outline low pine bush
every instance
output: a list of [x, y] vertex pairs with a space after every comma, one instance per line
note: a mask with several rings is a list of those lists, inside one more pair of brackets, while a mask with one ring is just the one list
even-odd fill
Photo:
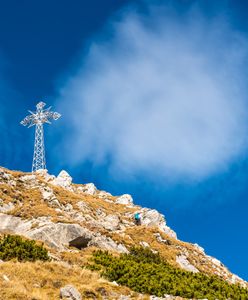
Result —
[[42, 246], [44, 245], [37, 245], [35, 241], [31, 240], [27, 240], [17, 235], [6, 235], [1, 239], [0, 240], [0, 259], [5, 261], [13, 259], [17, 259], [19, 261], [33, 261], [40, 260], [45, 261], [49, 260], [48, 251]]
[[186, 298], [193, 298], [213, 300], [217, 299], [222, 300], [228, 299], [237, 300], [248, 300], [248, 290], [238, 285], [232, 285], [228, 283], [216, 276], [208, 276], [202, 273], [193, 273], [176, 268], [170, 265], [157, 254], [153, 253], [149, 248], [144, 248], [136, 247], [131, 249], [130, 254], [122, 254], [118, 257], [112, 255], [105, 251], [95, 251], [93, 255], [93, 264], [89, 267], [96, 270], [101, 270], [102, 275], [112, 281], [115, 281], [119, 284], [127, 286], [137, 292], [155, 295], [162, 298], [164, 294], [169, 294]]

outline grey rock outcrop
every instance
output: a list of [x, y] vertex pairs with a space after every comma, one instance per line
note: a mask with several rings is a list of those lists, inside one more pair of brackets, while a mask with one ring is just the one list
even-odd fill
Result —
[[7, 232], [16, 234], [20, 234], [32, 239], [36, 240], [40, 240], [44, 242], [49, 246], [59, 251], [65, 251], [69, 245], [76, 247], [80, 249], [89, 246], [94, 246], [98, 247], [102, 249], [116, 251], [122, 253], [128, 253], [128, 251], [124, 245], [115, 243], [111, 238], [105, 236], [98, 233], [95, 233], [77, 224], [55, 223], [46, 218], [34, 219], [26, 221], [20, 218], [9, 215], [4, 214], [0, 214], [0, 233]]
[[190, 263], [185, 255], [181, 254], [183, 255], [180, 255], [176, 257], [176, 261], [182, 269], [195, 273], [197, 273], [200, 271]]
[[50, 246], [60, 251], [64, 251], [71, 241], [72, 241], [79, 237], [86, 238], [90, 240], [92, 239], [93, 235], [88, 229], [84, 228], [77, 224], [52, 223], [52, 222], [45, 225], [31, 230], [25, 233], [25, 235], [33, 239], [37, 240], [41, 240]]
[[172, 244], [171, 243], [169, 240], [165, 239], [163, 239], [161, 235], [159, 234], [161, 233], [154, 233], [154, 235], [156, 238], [158, 242], [168, 245]]
[[95, 237], [91, 240], [88, 245], [91, 246], [95, 246], [101, 249], [109, 250], [112, 251], [116, 251], [120, 253], [128, 253], [128, 251], [124, 245], [120, 244], [118, 244], [115, 242], [110, 238], [105, 236], [100, 235]]
[[72, 182], [72, 177], [64, 170], [62, 170], [57, 177], [52, 180], [54, 181], [51, 181], [52, 184], [58, 186], [59, 186], [66, 189], [71, 191], [73, 190], [71, 186]]
[[133, 205], [133, 200], [132, 196], [128, 194], [123, 194], [125, 195], [122, 195], [116, 199], [115, 203], [127, 205]]
[[90, 195], [95, 195], [97, 191], [96, 187], [93, 183], [90, 183], [86, 184], [82, 186], [78, 187], [77, 191], [78, 190], [80, 192]]
[[31, 229], [32, 223], [29, 221], [22, 220], [21, 218], [12, 216], [10, 215], [0, 213], [0, 232], [7, 232], [19, 234], [23, 234], [29, 230]]
[[157, 210], [153, 209], [143, 208], [140, 210], [142, 221], [142, 225], [149, 226], [153, 226], [157, 227], [163, 232], [174, 238], [177, 238], [176, 234], [171, 228], [166, 225], [166, 221], [165, 220], [164, 215], [160, 214]]
[[0, 198], [0, 213], [5, 213], [9, 212], [15, 208], [14, 204], [10, 202], [8, 203], [3, 203], [3, 202]]
[[42, 187], [44, 186], [40, 187], [39, 188], [39, 189], [41, 193], [44, 200], [45, 201], [47, 202], [50, 207], [56, 208], [60, 208], [62, 207], [59, 201], [54, 194], [53, 189], [48, 186]]
[[100, 224], [101, 224], [101, 226], [108, 230], [112, 231], [116, 231], [116, 230], [120, 229], [120, 220], [118, 216], [116, 215], [107, 215]]
[[108, 198], [110, 198], [113, 196], [111, 194], [105, 191], [99, 191], [97, 195], [97, 197], [98, 197], [105, 200], [113, 202]]
[[67, 285], [63, 287], [60, 290], [60, 297], [61, 299], [72, 300], [82, 300], [82, 297], [78, 290], [72, 285]]

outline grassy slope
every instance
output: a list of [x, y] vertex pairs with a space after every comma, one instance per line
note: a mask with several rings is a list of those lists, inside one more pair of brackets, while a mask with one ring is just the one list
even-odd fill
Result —
[[[102, 228], [100, 231], [117, 241], [129, 246], [137, 245], [142, 241], [148, 242], [152, 249], [156, 250], [173, 266], [178, 267], [176, 260], [176, 255], [180, 253], [182, 249], [186, 250], [189, 254], [189, 261], [195, 265], [200, 271], [211, 275], [214, 271], [209, 263], [205, 260], [204, 255], [195, 248], [192, 244], [173, 239], [165, 234], [160, 232], [161, 236], [169, 241], [169, 245], [159, 243], [153, 234], [159, 232], [157, 228], [149, 228], [141, 226], [134, 226], [126, 229], [126, 231], [121, 233], [108, 232]], [[28, 173], [15, 172], [4, 170], [13, 176], [17, 183], [17, 186], [9, 186], [7, 182], [1, 181], [0, 188], [0, 198], [6, 203], [12, 202], [17, 204], [15, 209], [10, 213], [13, 215], [28, 218], [43, 216], [50, 216], [54, 222], [62, 222], [73, 223], [74, 221], [68, 214], [59, 212], [48, 206], [47, 202], [44, 201], [38, 188], [27, 189], [24, 184], [19, 178]], [[100, 208], [107, 214], [118, 214], [122, 220], [133, 221], [127, 215], [131, 215], [140, 207], [129, 207], [114, 203], [116, 197], [112, 197], [113, 203], [107, 202], [95, 196], [76, 194], [55, 186], [50, 185], [44, 181], [43, 177], [38, 176], [39, 181], [39, 185], [44, 185], [52, 187], [57, 199], [63, 204], [70, 203], [76, 210], [78, 201], [84, 201], [87, 205], [91, 216], [95, 217], [95, 210]], [[91, 256], [92, 249], [86, 249], [82, 251], [76, 251], [58, 254], [53, 251], [55, 255], [60, 256], [65, 262], [69, 262], [75, 273], [75, 281], [75, 286], [80, 286], [81, 280], [76, 280], [81, 273], [80, 266], [86, 262], [86, 258]], [[15, 277], [17, 286], [18, 281], [23, 287], [19, 291], [27, 290], [26, 294], [41, 291], [41, 289], [32, 287], [36, 282], [32, 279], [28, 284], [28, 274], [25, 276], [25, 269], [26, 265], [10, 263], [9, 267], [14, 270], [18, 268], [24, 272], [20, 277]], [[52, 297], [58, 293], [58, 288], [55, 288], [51, 282], [57, 278], [53, 277], [46, 288], [42, 288], [42, 292], [51, 291], [47, 295], [54, 290]], [[69, 273], [68, 269], [58, 264], [54, 264], [54, 269], [58, 268], [59, 271], [54, 270], [54, 276], [59, 275], [61, 271], [60, 268], [64, 268], [64, 274]], [[46, 269], [45, 264], [34, 263], [34, 270], [39, 267], [40, 274], [46, 274]], [[62, 280], [63, 283], [72, 283], [71, 278], [70, 279], [65, 275]], [[90, 229], [99, 231], [99, 228], [92, 228], [85, 222], [80, 224]], [[4, 286], [4, 290], [9, 291], [8, 284], [0, 281]], [[6, 270], [4, 266], [0, 265], [0, 272], [5, 272]], [[32, 265], [29, 265], [30, 272], [36, 274], [36, 271], [31, 271]], [[98, 284], [102, 282], [99, 277], [95, 282]], [[91, 276], [97, 276], [96, 274], [88, 276], [94, 281]], [[40, 298], [36, 299], [46, 299], [45, 296]], [[1, 293], [3, 293], [1, 285], [0, 286]], [[17, 276], [18, 272], [13, 272]], [[110, 286], [112, 290], [114, 286]], [[2, 295], [0, 293], [0, 300]]]

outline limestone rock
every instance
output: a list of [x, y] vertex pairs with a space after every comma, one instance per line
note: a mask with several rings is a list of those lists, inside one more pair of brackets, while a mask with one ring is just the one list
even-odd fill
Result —
[[40, 187], [39, 189], [41, 193], [44, 200], [47, 201], [49, 206], [55, 208], [60, 208], [62, 207], [59, 201], [54, 194], [53, 190], [48, 186], [44, 187]]
[[183, 269], [187, 271], [189, 271], [195, 273], [199, 272], [197, 268], [196, 268], [191, 264], [190, 263], [185, 255], [181, 254], [183, 255], [180, 255], [176, 257], [176, 261], [180, 266]]
[[218, 259], [211, 257], [211, 262], [215, 265], [219, 267], [222, 266], [223, 267], [224, 266]]
[[128, 194], [125, 194], [121, 196], [116, 199], [115, 203], [129, 205], [133, 205], [133, 200], [132, 196]]
[[14, 204], [10, 202], [6, 204], [7, 203], [2, 203], [1, 198], [0, 200], [0, 212], [2, 213], [6, 213], [14, 209], [15, 208]]
[[87, 184], [86, 184], [77, 188], [77, 191], [90, 195], [95, 195], [97, 191], [96, 187], [93, 183], [89, 183]]
[[93, 237], [92, 232], [85, 228], [84, 228], [77, 224], [54, 223], [51, 222], [46, 225], [27, 231], [25, 235], [33, 239], [37, 240], [41, 240], [50, 246], [60, 251], [66, 250], [66, 246], [68, 246], [70, 242], [74, 240], [79, 237], [84, 237], [90, 239]]
[[116, 250], [118, 251], [116, 252], [123, 253], [129, 253], [129, 252], [126, 247], [122, 244], [118, 244]]
[[71, 182], [72, 184], [72, 178], [66, 171], [62, 170], [59, 174], [51, 183], [54, 185], [59, 186], [61, 187], [69, 190], [72, 191]]
[[23, 234], [29, 230], [31, 228], [32, 224], [30, 221], [25, 221], [18, 217], [16, 217], [9, 215], [0, 213], [0, 232], [9, 232], [19, 234]]
[[2, 275], [2, 276], [4, 280], [4, 281], [9, 282], [10, 280], [7, 275], [3, 274], [5, 275]]
[[163, 239], [161, 235], [159, 234], [161, 233], [154, 233], [154, 235], [156, 238], [158, 242], [168, 245], [172, 244], [171, 243], [169, 240]]
[[200, 252], [204, 254], [205, 254], [205, 252], [204, 248], [200, 246], [196, 243], [192, 245]]
[[23, 182], [24, 186], [29, 189], [35, 188], [39, 186], [39, 183], [38, 182], [35, 174], [30, 174], [22, 176], [18, 179]]
[[118, 216], [116, 215], [107, 215], [100, 224], [106, 229], [111, 231], [115, 231], [119, 229], [120, 229], [120, 220]]
[[164, 216], [165, 215], [160, 214], [157, 210], [153, 209], [143, 208], [140, 211], [141, 215], [141, 219], [142, 225], [149, 226], [153, 226], [157, 227], [163, 232], [174, 238], [177, 238], [176, 233], [167, 226], [166, 223]]
[[45, 218], [41, 218], [33, 220], [25, 221], [20, 218], [9, 215], [4, 214], [0, 214], [0, 232], [8, 232], [16, 234], [20, 234], [32, 239], [36, 240], [40, 240], [44, 242], [51, 247], [59, 251], [65, 251], [69, 245], [71, 245], [79, 248], [83, 248], [87, 246], [94, 246], [98, 247], [102, 249], [116, 251], [122, 253], [128, 253], [128, 251], [124, 245], [116, 243], [110, 238], [100, 234], [96, 234], [93, 232], [77, 224], [57, 223], [52, 223], [49, 219]]
[[31, 175], [25, 175], [20, 177], [20, 180], [27, 183], [35, 182], [36, 180], [36, 176], [33, 174], [29, 174]]
[[105, 200], [109, 200], [110, 196], [111, 197], [113, 196], [109, 193], [105, 191], [99, 191], [99, 193], [97, 195], [98, 197]]
[[48, 174], [48, 170], [46, 169], [42, 169], [38, 170], [34, 173], [41, 176], [48, 182], [51, 181], [55, 179], [55, 176], [53, 175]]
[[82, 300], [82, 297], [78, 290], [72, 285], [67, 285], [63, 287], [60, 290], [60, 297], [61, 299], [72, 300]]
[[110, 238], [105, 236], [100, 235], [95, 237], [89, 242], [88, 246], [95, 246], [101, 249], [113, 251], [116, 251], [120, 253], [127, 253], [129, 252], [124, 245], [120, 244], [119, 245]]
[[59, 208], [60, 210], [61, 206], [61, 205], [58, 199], [54, 198], [56, 199], [51, 199], [48, 203], [50, 207], [57, 208]]
[[55, 196], [53, 191], [50, 187], [46, 186], [47, 187], [40, 187], [39, 189], [41, 193], [44, 200], [47, 201], [51, 200], [51, 199], [55, 198]]
[[10, 174], [6, 172], [2, 167], [0, 170], [0, 175], [1, 179], [7, 183], [7, 184], [12, 186], [16, 186], [16, 182], [14, 177]]
[[145, 248], [150, 248], [150, 246], [147, 242], [143, 241], [142, 242], [141, 240], [140, 245]]
[[119, 300], [127, 300], [131, 299], [130, 296], [124, 295], [119, 295]]
[[82, 201], [79, 201], [76, 205], [80, 211], [81, 211], [85, 213], [90, 213], [91, 211], [90, 207], [89, 206], [86, 202]]
[[63, 205], [63, 210], [67, 212], [72, 212], [73, 210], [73, 206], [69, 203], [67, 203], [64, 207]]
[[232, 284], [237, 284], [237, 283], [241, 285], [242, 287], [246, 287], [246, 285], [243, 280], [243, 279], [236, 275], [237, 274], [232, 274], [230, 282]]
[[97, 217], [104, 218], [106, 217], [106, 215], [105, 211], [101, 208], [97, 208], [95, 211], [95, 212], [97, 216]]

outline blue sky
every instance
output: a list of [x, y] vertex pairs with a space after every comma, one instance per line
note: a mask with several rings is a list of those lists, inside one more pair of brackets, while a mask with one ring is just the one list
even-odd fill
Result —
[[56, 174], [62, 169], [66, 169], [73, 177], [75, 182], [94, 182], [98, 188], [110, 191], [114, 194], [131, 193], [137, 204], [155, 208], [165, 214], [168, 224], [177, 232], [180, 239], [197, 243], [204, 247], [207, 253], [218, 258], [234, 272], [248, 280], [247, 254], [248, 250], [247, 227], [248, 167], [247, 161], [248, 97], [247, 83], [248, 31], [247, 5], [245, 1], [157, 1], [67, 1], [26, 1], [0, 1], [0, 68], [1, 130], [0, 165], [12, 169], [31, 170], [34, 131], [20, 126], [19, 122], [38, 101], [43, 100], [63, 114], [62, 118], [45, 128], [46, 138], [47, 165], [50, 173]]

